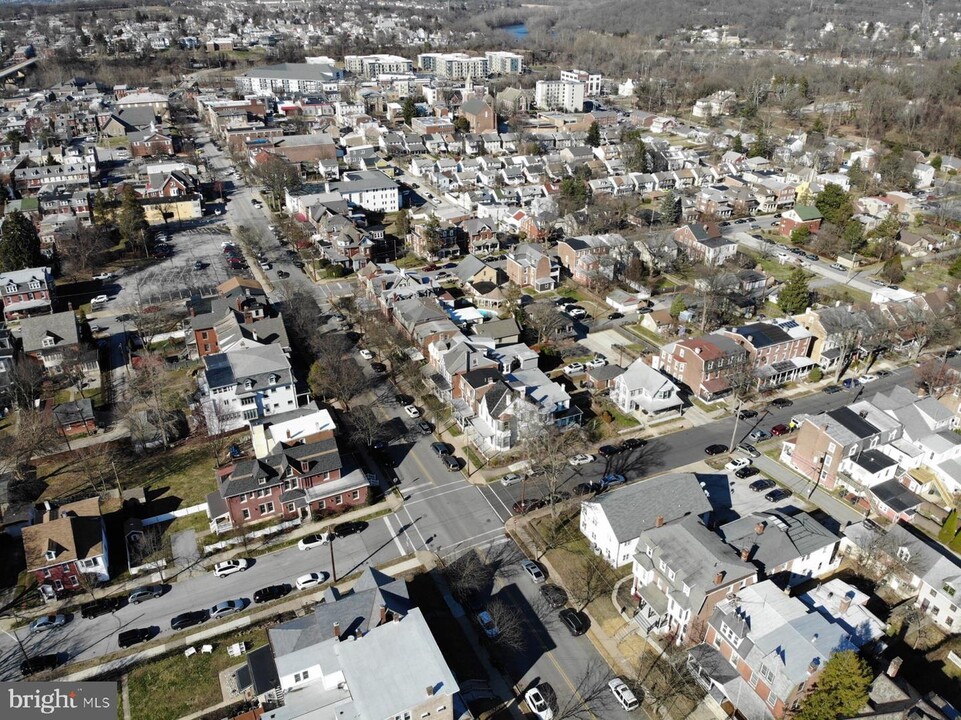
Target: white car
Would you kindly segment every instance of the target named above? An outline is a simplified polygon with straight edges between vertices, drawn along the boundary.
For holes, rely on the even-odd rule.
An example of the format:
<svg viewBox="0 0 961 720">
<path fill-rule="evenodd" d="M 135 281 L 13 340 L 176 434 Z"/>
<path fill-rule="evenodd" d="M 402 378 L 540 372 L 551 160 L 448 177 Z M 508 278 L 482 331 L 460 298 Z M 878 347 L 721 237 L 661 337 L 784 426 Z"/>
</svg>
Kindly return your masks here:
<svg viewBox="0 0 961 720">
<path fill-rule="evenodd" d="M 603 358 L 595 358 L 586 363 L 586 367 L 591 368 L 598 368 L 607 365 L 607 360 Z"/>
<path fill-rule="evenodd" d="M 574 362 L 564 367 L 563 370 L 564 373 L 570 375 L 583 373 L 585 371 L 585 367 L 583 363 L 578 362 Z"/>
<path fill-rule="evenodd" d="M 325 545 L 330 542 L 330 533 L 325 532 L 317 534 L 310 534 L 305 536 L 298 541 L 298 549 L 303 550 L 307 550 Z"/>
<path fill-rule="evenodd" d="M 249 567 L 248 560 L 241 558 L 218 562 L 214 567 L 214 571 L 217 576 L 223 578 L 239 572 L 243 572 Z"/>
<path fill-rule="evenodd" d="M 633 692 L 621 678 L 615 678 L 608 682 L 608 686 L 620 705 L 627 711 L 631 711 L 638 708 L 640 704 L 637 697 Z"/>
<path fill-rule="evenodd" d="M 542 570 L 538 564 L 531 560 L 526 560 L 521 563 L 521 567 L 528 575 L 535 584 L 540 584 L 545 582 L 546 578 Z"/>
<path fill-rule="evenodd" d="M 844 266 L 839 263 L 833 263 L 829 266 L 833 269 L 839 271 L 845 271 L 846 269 Z"/>
<path fill-rule="evenodd" d="M 417 407 L 413 405 L 406 405 L 404 408 L 405 413 L 412 418 L 416 418 L 420 417 L 420 413 Z"/>
<path fill-rule="evenodd" d="M 735 471 L 752 464 L 751 459 L 744 457 L 739 457 L 733 459 L 724 466 L 727 471 Z"/>
<path fill-rule="evenodd" d="M 100 295 L 96 296 L 91 299 L 91 305 L 102 305 L 108 302 L 109 298 L 105 293 Z"/>
<path fill-rule="evenodd" d="M 373 353 L 366 349 L 360 349 L 359 353 L 361 357 L 367 360 L 373 360 Z"/>
<path fill-rule="evenodd" d="M 874 374 L 866 374 L 859 377 L 861 384 L 869 383 L 877 380 L 878 376 Z"/>
<path fill-rule="evenodd" d="M 566 313 L 573 319 L 579 319 L 583 318 L 587 316 L 587 312 L 582 308 L 574 307 L 567 310 L 566 309 Z"/>
<path fill-rule="evenodd" d="M 111 280 L 116 277 L 113 273 L 105 272 L 93 276 L 92 280 L 107 281 Z"/>
<path fill-rule="evenodd" d="M 502 486 L 507 487 L 521 482 L 522 478 L 519 474 L 511 473 L 501 478 L 500 482 Z"/>
<path fill-rule="evenodd" d="M 301 590 L 316 587 L 323 583 L 327 577 L 327 573 L 308 573 L 297 578 L 295 582 L 297 589 Z"/>
<path fill-rule="evenodd" d="M 540 720 L 553 720 L 554 716 L 553 711 L 539 688 L 535 686 L 526 692 L 524 697 L 532 713 Z"/>
<path fill-rule="evenodd" d="M 591 463 L 595 460 L 594 456 L 589 454 L 579 454 L 570 458 L 568 462 L 572 466 L 576 466 L 583 465 Z"/>
</svg>

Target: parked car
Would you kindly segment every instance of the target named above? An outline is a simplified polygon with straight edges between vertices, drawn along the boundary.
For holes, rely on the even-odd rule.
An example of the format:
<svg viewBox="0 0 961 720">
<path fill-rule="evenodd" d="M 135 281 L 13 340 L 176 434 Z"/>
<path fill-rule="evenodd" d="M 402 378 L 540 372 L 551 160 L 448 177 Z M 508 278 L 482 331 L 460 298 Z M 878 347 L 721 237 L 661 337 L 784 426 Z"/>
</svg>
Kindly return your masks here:
<svg viewBox="0 0 961 720">
<path fill-rule="evenodd" d="M 105 282 L 112 280 L 116 277 L 113 273 L 108 272 L 104 272 L 93 276 L 93 280 Z"/>
<path fill-rule="evenodd" d="M 585 367 L 583 363 L 579 362 L 574 362 L 569 364 L 563 368 L 563 372 L 568 375 L 580 374 L 585 372 Z"/>
<path fill-rule="evenodd" d="M 278 599 L 284 597 L 291 592 L 292 588 L 286 583 L 281 585 L 273 585 L 257 590 L 254 594 L 253 601 L 258 604 Z"/>
<path fill-rule="evenodd" d="M 713 444 L 705 447 L 705 453 L 710 456 L 714 456 L 724 454 L 728 452 L 728 446 L 720 444 Z"/>
<path fill-rule="evenodd" d="M 540 584 L 545 582 L 546 578 L 540 566 L 535 561 L 529 560 L 525 560 L 521 562 L 521 568 L 531 579 L 536 584 Z"/>
<path fill-rule="evenodd" d="M 437 456 L 441 456 L 450 455 L 450 448 L 446 443 L 442 442 L 433 442 L 430 446 Z"/>
<path fill-rule="evenodd" d="M 539 687 L 533 687 L 525 693 L 524 698 L 531 712 L 540 720 L 553 720 L 554 716 L 553 711 L 544 696 Z"/>
<path fill-rule="evenodd" d="M 827 386 L 823 388 L 822 392 L 826 394 L 834 394 L 840 392 L 842 392 L 844 388 L 836 384 L 832 384 Z"/>
<path fill-rule="evenodd" d="M 559 586 L 551 583 L 546 583 L 541 586 L 540 591 L 541 595 L 551 608 L 556 609 L 564 607 L 568 601 L 568 596 L 565 590 Z"/>
<path fill-rule="evenodd" d="M 738 415 L 739 420 L 746 420 L 754 418 L 758 416 L 758 411 L 751 409 L 744 409 Z"/>
<path fill-rule="evenodd" d="M 161 585 L 148 585 L 135 590 L 128 596 L 128 602 L 135 605 L 146 600 L 153 599 L 161 596 L 165 588 Z"/>
<path fill-rule="evenodd" d="M 751 465 L 751 461 L 749 458 L 741 457 L 737 457 L 729 461 L 724 467 L 725 470 L 731 471 L 735 471 Z"/>
<path fill-rule="evenodd" d="M 791 429 L 788 425 L 782 424 L 778 424 L 773 426 L 771 430 L 771 436 L 781 436 L 785 435 L 789 433 Z"/>
<path fill-rule="evenodd" d="M 404 412 L 410 417 L 415 419 L 420 417 L 420 412 L 415 405 L 408 405 L 404 407 Z"/>
<path fill-rule="evenodd" d="M 855 378 L 848 378 L 842 381 L 842 387 L 846 390 L 850 390 L 855 388 L 859 386 L 860 382 Z"/>
<path fill-rule="evenodd" d="M 604 491 L 604 485 L 599 482 L 595 481 L 593 482 L 588 482 L 580 483 L 574 486 L 573 491 L 575 495 L 582 495 L 595 494 Z"/>
<path fill-rule="evenodd" d="M 744 442 L 739 444 L 736 449 L 744 453 L 750 457 L 755 458 L 760 457 L 760 453 L 754 446 L 749 443 Z"/>
<path fill-rule="evenodd" d="M 67 617 L 63 614 L 51 614 L 42 616 L 36 619 L 29 624 L 29 628 L 30 632 L 34 632 L 45 631 L 62 627 L 67 623 Z"/>
<path fill-rule="evenodd" d="M 511 473 L 506 475 L 501 478 L 500 482 L 502 486 L 507 487 L 518 483 L 522 481 L 522 477 L 518 474 L 514 473 Z"/>
<path fill-rule="evenodd" d="M 784 398 L 775 398 L 770 403 L 773 407 L 780 408 L 784 408 L 791 407 L 794 403 L 790 399 Z"/>
<path fill-rule="evenodd" d="M 418 429 L 422 434 L 427 435 L 431 434 L 433 432 L 433 428 L 431 424 L 424 420 L 420 420 L 416 425 Z"/>
<path fill-rule="evenodd" d="M 621 452 L 624 449 L 620 446 L 609 445 L 605 445 L 598 448 L 598 453 L 603 457 L 611 457 Z"/>
<path fill-rule="evenodd" d="M 108 302 L 109 298 L 105 293 L 100 295 L 96 296 L 91 299 L 91 307 L 102 306 Z"/>
<path fill-rule="evenodd" d="M 878 378 L 880 378 L 887 377 L 891 375 L 891 371 L 885 370 L 879 370 L 875 373 Z"/>
<path fill-rule="evenodd" d="M 316 533 L 307 535 L 301 538 L 298 542 L 298 550 L 308 550 L 328 544 L 330 540 L 329 534 L 325 532 L 326 533 Z"/>
<path fill-rule="evenodd" d="M 846 269 L 844 266 L 839 263 L 833 263 L 829 266 L 833 269 L 839 271 L 845 271 Z"/>
<path fill-rule="evenodd" d="M 228 600 L 218 603 L 209 609 L 209 614 L 210 618 L 215 619 L 223 618 L 241 611 L 244 609 L 244 602 L 241 600 Z"/>
<path fill-rule="evenodd" d="M 792 496 L 792 491 L 782 488 L 778 488 L 771 491 L 764 496 L 766 501 L 773 502 L 779 502 Z"/>
<path fill-rule="evenodd" d="M 370 366 L 373 371 L 378 374 L 386 374 L 387 370 L 386 365 L 382 363 L 378 362 L 371 362 Z"/>
<path fill-rule="evenodd" d="M 614 320 L 621 319 L 625 316 L 622 313 L 618 312 L 612 312 L 614 313 L 610 313 L 607 317 L 608 320 Z"/>
<path fill-rule="evenodd" d="M 172 630 L 181 630 L 207 621 L 209 616 L 206 610 L 200 610 L 196 611 L 189 611 L 178 615 L 171 619 L 170 625 Z"/>
<path fill-rule="evenodd" d="M 360 349 L 359 353 L 362 358 L 369 360 L 373 359 L 373 354 L 370 350 L 364 349 Z"/>
<path fill-rule="evenodd" d="M 239 572 L 243 572 L 248 568 L 249 562 L 245 559 L 240 558 L 236 559 L 228 560 L 215 564 L 214 571 L 217 576 L 223 578 Z"/>
<path fill-rule="evenodd" d="M 617 701 L 625 711 L 631 711 L 637 709 L 640 705 L 636 695 L 621 678 L 617 677 L 609 681 L 608 686 Z"/>
<path fill-rule="evenodd" d="M 642 439 L 638 438 L 628 438 L 622 443 L 622 447 L 626 449 L 636 449 L 647 445 L 647 440 Z"/>
<path fill-rule="evenodd" d="M 527 514 L 526 513 L 539 508 L 543 506 L 543 500 L 532 498 L 515 501 L 512 507 L 514 513 L 517 514 Z"/>
<path fill-rule="evenodd" d="M 476 619 L 478 623 L 487 637 L 492 639 L 497 637 L 500 635 L 500 631 L 493 619 L 491 615 L 487 610 L 483 610 L 476 615 Z"/>
<path fill-rule="evenodd" d="M 759 470 L 755 467 L 750 465 L 737 469 L 734 474 L 737 478 L 744 479 L 751 477 L 759 473 Z"/>
<path fill-rule="evenodd" d="M 877 380 L 878 376 L 875 374 L 865 374 L 860 376 L 859 380 L 861 384 L 865 384 L 873 382 Z"/>
<path fill-rule="evenodd" d="M 603 476 L 601 480 L 602 485 L 606 488 L 615 485 L 626 483 L 626 478 L 624 475 L 615 473 L 610 473 Z"/>
<path fill-rule="evenodd" d="M 450 455 L 446 455 L 441 458 L 443 463 L 446 467 L 451 472 L 460 470 L 460 462 L 454 457 Z"/>
<path fill-rule="evenodd" d="M 301 590 L 316 587 L 323 583 L 326 579 L 328 575 L 326 572 L 314 572 L 299 576 L 295 581 L 296 589 Z"/>
<path fill-rule="evenodd" d="M 85 619 L 95 618 L 99 616 L 116 610 L 123 606 L 123 598 L 115 596 L 98 599 L 81 605 L 80 610 L 81 617 Z"/>
<path fill-rule="evenodd" d="M 121 648 L 127 648 L 148 640 L 153 636 L 153 631 L 149 628 L 135 628 L 123 631 L 118 634 L 118 646 Z"/>
<path fill-rule="evenodd" d="M 24 677 L 28 677 L 37 673 L 54 669 L 59 666 L 59 656 L 56 654 L 45 654 L 28 658 L 22 661 L 20 665 L 20 672 Z"/>
<path fill-rule="evenodd" d="M 361 520 L 356 520 L 340 523 L 334 526 L 333 531 L 334 536 L 338 538 L 344 538 L 354 534 L 361 533 L 369 527 L 369 523 Z"/>
<path fill-rule="evenodd" d="M 756 442 L 760 442 L 765 440 L 771 437 L 770 433 L 760 429 L 752 431 L 749 435 L 750 439 Z"/>
<path fill-rule="evenodd" d="M 763 478 L 752 482 L 748 488 L 754 492 L 761 492 L 769 489 L 775 487 L 776 483 L 772 480 L 767 478 Z"/>
<path fill-rule="evenodd" d="M 579 454 L 570 458 L 568 462 L 572 466 L 578 466 L 592 463 L 595 459 L 593 455 L 587 454 Z"/>
<path fill-rule="evenodd" d="M 282 279 L 285 279 L 290 277 L 290 273 L 286 271 L 282 270 L 278 270 L 277 273 L 278 277 Z"/>
<path fill-rule="evenodd" d="M 572 636 L 578 636 L 584 634 L 588 628 L 588 621 L 586 617 L 583 613 L 570 608 L 565 608 L 559 612 L 558 617 L 564 625 L 568 629 Z"/>
</svg>

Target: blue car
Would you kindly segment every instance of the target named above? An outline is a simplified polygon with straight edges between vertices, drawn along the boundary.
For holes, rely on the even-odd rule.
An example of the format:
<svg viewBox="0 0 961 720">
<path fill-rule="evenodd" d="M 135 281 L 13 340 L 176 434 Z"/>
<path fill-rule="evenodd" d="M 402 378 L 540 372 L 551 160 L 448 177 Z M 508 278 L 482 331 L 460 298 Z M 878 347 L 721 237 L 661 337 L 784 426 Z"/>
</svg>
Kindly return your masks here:
<svg viewBox="0 0 961 720">
<path fill-rule="evenodd" d="M 842 385 L 844 389 L 849 390 L 853 389 L 857 387 L 861 384 L 859 380 L 855 378 L 848 378 L 843 381 Z"/>
</svg>

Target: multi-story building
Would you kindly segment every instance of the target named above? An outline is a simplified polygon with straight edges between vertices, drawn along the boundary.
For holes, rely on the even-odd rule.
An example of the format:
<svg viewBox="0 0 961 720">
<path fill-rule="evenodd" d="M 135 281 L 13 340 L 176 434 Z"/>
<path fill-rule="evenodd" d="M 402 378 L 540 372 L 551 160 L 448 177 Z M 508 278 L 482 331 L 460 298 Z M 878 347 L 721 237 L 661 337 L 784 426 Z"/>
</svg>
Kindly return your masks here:
<svg viewBox="0 0 961 720">
<path fill-rule="evenodd" d="M 646 363 L 643 358 L 638 358 L 621 374 L 614 379 L 610 396 L 612 401 L 624 412 L 642 414 L 648 416 L 656 416 L 678 411 L 684 404 L 680 396 L 680 389 L 672 380 Z"/>
<path fill-rule="evenodd" d="M 487 58 L 480 56 L 471 56 L 464 53 L 423 53 L 418 56 L 417 62 L 420 69 L 433 73 L 437 76 L 451 80 L 463 80 L 469 78 L 483 78 L 487 76 L 489 71 Z"/>
<path fill-rule="evenodd" d="M 489 74 L 521 74 L 523 71 L 523 56 L 519 54 L 506 51 L 487 51 L 485 55 L 487 62 Z"/>
<path fill-rule="evenodd" d="M 41 364 L 45 372 L 52 374 L 59 374 L 64 371 L 64 366 L 79 367 L 83 361 L 79 327 L 75 313 L 71 310 L 62 312 L 24 317 L 20 322 L 21 344 L 24 355 L 31 360 Z M 96 358 L 92 361 L 96 367 Z"/>
<path fill-rule="evenodd" d="M 585 89 L 584 83 L 559 80 L 538 80 L 535 86 L 535 105 L 538 109 L 547 111 L 558 110 L 574 113 L 582 112 L 584 107 Z"/>
<path fill-rule="evenodd" d="M 723 236 L 716 225 L 706 225 L 699 223 L 691 223 L 675 230 L 672 235 L 676 244 L 683 249 L 691 260 L 713 266 L 718 266 L 737 255 L 737 243 Z"/>
<path fill-rule="evenodd" d="M 701 337 L 676 341 L 664 346 L 652 365 L 686 386 L 701 399 L 710 400 L 729 392 L 731 388 L 730 379 L 744 372 L 744 368 L 750 361 L 747 349 L 725 335 L 710 334 Z"/>
<path fill-rule="evenodd" d="M 290 411 L 298 405 L 295 384 L 289 361 L 279 344 L 267 344 L 204 356 L 205 370 L 200 379 L 204 410 L 210 430 L 220 433 L 242 427 L 248 420 Z"/>
<path fill-rule="evenodd" d="M 541 292 L 554 289 L 559 281 L 560 271 L 560 264 L 536 247 L 530 244 L 519 244 L 508 255 L 505 269 L 509 279 L 520 287 L 529 287 Z"/>
<path fill-rule="evenodd" d="M 794 320 L 758 322 L 743 326 L 719 330 L 718 333 L 729 337 L 746 349 L 756 372 L 758 385 L 762 387 L 776 387 L 790 382 L 807 373 L 816 363 L 807 357 L 813 335 Z"/>
<path fill-rule="evenodd" d="M 398 211 L 401 206 L 401 196 L 400 189 L 397 183 L 382 172 L 374 170 L 345 172 L 341 177 L 341 181 L 329 183 L 328 190 L 338 192 L 350 203 L 369 211 L 389 213 Z"/>
<path fill-rule="evenodd" d="M 130 145 L 130 156 L 137 157 L 172 156 L 175 150 L 174 141 L 172 136 L 161 132 L 152 126 L 147 129 L 128 134 L 128 138 Z"/>
<path fill-rule="evenodd" d="M 247 94 L 283 96 L 288 96 L 296 94 L 318 94 L 329 88 L 336 89 L 336 83 L 343 78 L 343 71 L 331 65 L 307 63 L 284 63 L 252 69 L 235 77 L 236 90 L 242 95 Z"/>
<path fill-rule="evenodd" d="M 88 187 L 96 174 L 96 166 L 85 162 L 76 162 L 67 164 L 17 168 L 11 172 L 15 187 L 22 192 L 28 192 L 35 191 L 44 186 L 75 186 Z"/>
<path fill-rule="evenodd" d="M 85 586 L 96 585 L 109 579 L 108 547 L 106 533 L 101 514 L 99 499 L 95 497 L 59 506 L 45 502 L 41 522 L 22 528 L 22 537 L 27 570 L 35 576 L 44 601 L 53 601 L 65 593 L 81 591 Z"/>
<path fill-rule="evenodd" d="M 55 289 L 50 267 L 38 267 L 0 273 L 0 302 L 2 302 L 4 320 L 14 320 L 31 315 L 52 313 Z"/>
<path fill-rule="evenodd" d="M 14 382 L 13 373 L 16 360 L 16 346 L 14 338 L 4 322 L 0 320 L 0 402 L 6 407 L 11 407 L 13 403 Z"/>
<path fill-rule="evenodd" d="M 386 54 L 374 54 L 372 55 L 345 55 L 344 62 L 346 71 L 365 78 L 374 79 L 383 74 L 407 74 L 413 72 L 413 61 L 399 56 Z"/>
<path fill-rule="evenodd" d="M 692 111 L 692 115 L 697 118 L 708 118 L 731 114 L 736 104 L 736 93 L 732 90 L 722 90 L 716 92 L 709 96 L 697 100 L 694 105 Z"/>
<path fill-rule="evenodd" d="M 561 71 L 560 76 L 561 81 L 577 83 L 582 83 L 584 86 L 584 95 L 591 98 L 598 97 L 601 93 L 602 76 L 599 74 L 592 74 L 582 70 L 574 69 L 575 70 Z"/>
</svg>

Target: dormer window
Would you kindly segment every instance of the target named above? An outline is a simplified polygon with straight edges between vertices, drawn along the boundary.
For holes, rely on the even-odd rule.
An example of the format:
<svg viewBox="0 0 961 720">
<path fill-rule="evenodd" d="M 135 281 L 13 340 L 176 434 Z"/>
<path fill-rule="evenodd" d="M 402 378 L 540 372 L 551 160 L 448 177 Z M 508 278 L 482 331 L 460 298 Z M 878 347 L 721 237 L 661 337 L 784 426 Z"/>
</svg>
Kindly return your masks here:
<svg viewBox="0 0 961 720">
<path fill-rule="evenodd" d="M 47 550 L 45 553 L 45 558 L 50 561 L 52 561 L 56 559 L 56 554 L 57 554 L 55 550 Z"/>
<path fill-rule="evenodd" d="M 32 280 L 29 284 L 29 289 L 33 290 L 37 290 L 41 288 L 41 284 L 40 282 L 36 280 Z"/>
<path fill-rule="evenodd" d="M 56 342 L 54 336 L 46 335 L 42 340 L 42 347 L 48 348 L 50 347 L 54 347 Z"/>
<path fill-rule="evenodd" d="M 275 385 L 279 380 L 279 376 L 275 374 L 271 374 L 269 378 L 269 382 L 271 385 Z"/>
<path fill-rule="evenodd" d="M 244 386 L 246 390 L 251 390 L 253 387 L 253 382 L 250 378 L 244 381 Z"/>
<path fill-rule="evenodd" d="M 266 485 L 267 480 L 265 479 L 267 478 L 261 478 L 258 480 L 258 484 L 261 485 Z"/>
<path fill-rule="evenodd" d="M 16 293 L 19 287 L 15 284 L 11 283 L 5 287 L 5 292 L 9 294 Z"/>
</svg>

